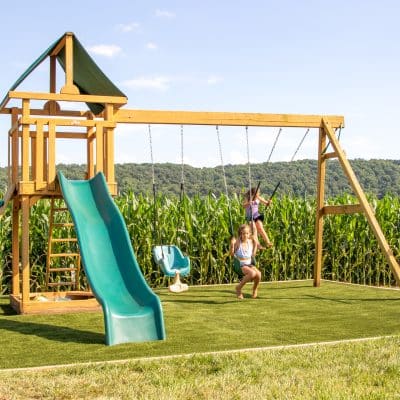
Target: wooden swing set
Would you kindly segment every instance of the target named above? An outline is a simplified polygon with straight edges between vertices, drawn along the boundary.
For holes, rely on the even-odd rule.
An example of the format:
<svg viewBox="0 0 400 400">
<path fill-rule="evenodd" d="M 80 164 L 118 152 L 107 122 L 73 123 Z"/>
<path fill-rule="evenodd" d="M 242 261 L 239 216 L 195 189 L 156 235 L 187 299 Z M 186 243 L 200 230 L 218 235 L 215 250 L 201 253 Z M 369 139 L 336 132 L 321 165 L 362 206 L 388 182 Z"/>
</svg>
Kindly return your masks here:
<svg viewBox="0 0 400 400">
<path fill-rule="evenodd" d="M 66 312 L 80 310 L 90 310 L 100 307 L 90 292 L 75 291 L 61 292 L 45 292 L 49 296 L 67 296 L 74 301 L 37 301 L 38 293 L 31 293 L 31 271 L 29 259 L 30 221 L 30 208 L 39 200 L 44 198 L 57 199 L 62 197 L 56 176 L 56 153 L 60 140 L 83 140 L 86 146 L 86 179 L 90 179 L 98 172 L 104 173 L 111 195 L 117 195 L 117 184 L 115 180 L 114 151 L 114 135 L 117 124 L 168 124 L 191 125 L 281 127 L 319 128 L 318 153 L 318 167 L 315 239 L 314 286 L 320 286 L 321 281 L 324 216 L 331 214 L 364 213 L 399 286 L 400 282 L 400 267 L 392 252 L 372 209 L 335 134 L 336 129 L 344 126 L 343 116 L 319 115 L 170 111 L 123 109 L 127 102 L 126 96 L 113 85 L 92 60 L 73 33 L 67 32 L 45 51 L 9 90 L 0 105 L 0 114 L 9 115 L 11 122 L 8 136 L 8 188 L 0 205 L 0 214 L 3 214 L 8 204 L 12 204 L 12 287 L 9 304 L 19 313 Z M 325 205 L 324 199 L 325 191 L 326 161 L 333 158 L 338 159 L 359 202 L 355 205 Z M 49 92 L 28 92 L 16 90 L 20 83 L 45 59 L 49 59 Z M 57 92 L 56 83 L 56 66 L 57 60 L 65 72 L 65 83 Z M 326 153 L 328 141 L 333 148 L 333 152 Z M 77 111 L 77 104 L 83 110 Z"/>
</svg>

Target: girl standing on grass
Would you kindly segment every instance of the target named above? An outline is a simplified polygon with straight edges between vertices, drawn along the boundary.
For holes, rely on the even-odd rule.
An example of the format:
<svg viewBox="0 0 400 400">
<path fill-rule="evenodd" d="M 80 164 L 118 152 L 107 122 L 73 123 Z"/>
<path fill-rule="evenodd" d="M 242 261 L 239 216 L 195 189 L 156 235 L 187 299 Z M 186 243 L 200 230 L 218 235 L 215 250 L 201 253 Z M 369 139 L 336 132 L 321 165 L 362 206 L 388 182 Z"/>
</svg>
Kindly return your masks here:
<svg viewBox="0 0 400 400">
<path fill-rule="evenodd" d="M 243 299 L 242 288 L 247 282 L 253 281 L 252 298 L 257 298 L 258 292 L 258 287 L 261 280 L 261 273 L 254 264 L 254 257 L 257 251 L 257 245 L 256 234 L 251 235 L 251 229 L 248 224 L 244 224 L 239 227 L 238 234 L 238 238 L 232 237 L 230 244 L 230 252 L 231 256 L 235 256 L 240 262 L 240 266 L 244 276 L 236 287 L 236 294 L 238 299 Z"/>
<path fill-rule="evenodd" d="M 259 212 L 259 204 L 261 203 L 268 207 L 272 203 L 272 199 L 267 200 L 260 195 L 260 191 L 258 187 L 256 188 L 252 188 L 245 193 L 245 198 L 243 204 L 246 211 L 246 220 L 251 224 L 253 231 L 258 232 L 261 236 L 266 244 L 269 248 L 273 246 L 264 228 L 263 223 L 264 219 L 264 215 Z M 259 249 L 264 249 L 260 244 L 257 239 Z"/>
</svg>

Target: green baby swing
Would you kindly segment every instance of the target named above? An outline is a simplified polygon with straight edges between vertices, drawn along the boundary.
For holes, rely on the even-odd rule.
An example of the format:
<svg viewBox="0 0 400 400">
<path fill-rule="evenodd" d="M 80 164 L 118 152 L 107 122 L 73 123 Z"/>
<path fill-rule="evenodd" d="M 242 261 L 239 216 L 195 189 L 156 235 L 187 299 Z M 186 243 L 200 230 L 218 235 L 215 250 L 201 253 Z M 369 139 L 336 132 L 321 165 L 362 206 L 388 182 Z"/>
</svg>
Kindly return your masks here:
<svg viewBox="0 0 400 400">
<path fill-rule="evenodd" d="M 181 282 L 180 277 L 185 277 L 189 275 L 190 271 L 190 258 L 184 255 L 178 246 L 171 244 L 159 244 L 153 246 L 152 250 L 153 260 L 159 267 L 162 273 L 168 277 L 174 278 L 173 283 L 168 287 L 171 292 L 178 293 L 188 290 L 188 285 Z M 153 199 L 154 209 L 153 232 L 153 241 L 161 242 L 160 233 L 157 229 L 158 223 L 158 214 L 156 198 L 156 190 L 154 166 L 152 144 L 151 127 L 149 124 L 148 128 L 149 138 L 152 169 Z M 180 196 L 180 200 L 179 205 L 184 204 L 184 168 L 183 145 L 183 126 L 181 126 L 181 146 L 182 164 L 181 173 Z M 177 232 L 180 231 L 178 227 Z"/>
</svg>

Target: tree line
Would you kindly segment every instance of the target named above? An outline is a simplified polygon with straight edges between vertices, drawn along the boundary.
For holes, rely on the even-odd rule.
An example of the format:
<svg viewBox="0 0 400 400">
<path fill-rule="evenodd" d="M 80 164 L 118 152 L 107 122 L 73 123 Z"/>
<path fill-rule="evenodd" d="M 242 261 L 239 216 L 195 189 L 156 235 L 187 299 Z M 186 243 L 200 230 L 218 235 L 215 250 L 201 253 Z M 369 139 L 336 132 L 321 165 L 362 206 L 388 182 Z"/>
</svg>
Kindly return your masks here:
<svg viewBox="0 0 400 400">
<path fill-rule="evenodd" d="M 276 196 L 286 195 L 300 197 L 316 196 L 317 161 L 306 159 L 290 162 L 259 163 L 251 165 L 251 180 L 249 180 L 249 170 L 248 165 L 233 165 L 229 164 L 224 167 L 228 194 L 233 196 L 234 192 L 239 195 L 249 188 L 250 182 L 254 187 L 260 182 L 261 191 L 266 196 L 272 193 L 279 181 L 280 184 Z M 375 159 L 369 160 L 355 159 L 350 161 L 354 171 L 361 185 L 366 193 L 382 198 L 385 194 L 400 195 L 400 160 L 389 160 Z M 217 196 L 226 192 L 223 171 L 221 166 L 196 168 L 185 164 L 183 171 L 183 190 L 189 197 L 196 194 L 203 195 L 213 193 Z M 148 163 L 137 164 L 131 163 L 125 164 L 116 164 L 116 178 L 120 193 L 149 194 L 153 193 L 152 166 Z M 156 193 L 171 196 L 177 196 L 181 193 L 182 169 L 181 164 L 162 163 L 154 165 Z M 345 193 L 353 194 L 352 190 L 338 160 L 328 160 L 326 172 L 326 197 L 334 197 Z M 85 165 L 71 164 L 58 164 L 57 169 L 63 171 L 69 179 L 82 179 L 85 175 Z M 7 168 L 0 168 L 0 188 L 4 191 L 7 186 Z"/>
</svg>

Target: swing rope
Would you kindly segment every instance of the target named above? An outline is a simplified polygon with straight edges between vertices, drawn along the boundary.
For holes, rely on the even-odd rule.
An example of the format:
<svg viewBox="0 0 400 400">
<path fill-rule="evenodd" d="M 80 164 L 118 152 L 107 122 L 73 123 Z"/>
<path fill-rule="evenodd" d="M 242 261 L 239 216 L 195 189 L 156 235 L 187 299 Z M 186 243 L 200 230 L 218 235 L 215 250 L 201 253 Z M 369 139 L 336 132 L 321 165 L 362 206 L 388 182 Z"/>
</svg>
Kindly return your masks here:
<svg viewBox="0 0 400 400">
<path fill-rule="evenodd" d="M 227 183 L 225 170 L 223 158 L 221 142 L 219 130 L 219 126 L 217 124 L 216 128 L 217 136 L 221 166 L 223 174 L 223 179 L 226 197 L 227 198 L 228 210 L 230 226 L 230 230 L 231 236 L 234 236 L 233 224 L 232 217 L 230 201 L 229 196 Z"/>
<path fill-rule="evenodd" d="M 176 235 L 179 246 L 180 244 L 179 232 L 181 231 L 185 232 L 186 242 L 188 244 L 188 233 L 186 229 L 185 222 L 185 195 L 184 182 L 185 184 L 184 175 L 184 134 L 183 125 L 181 125 L 180 129 L 181 151 L 181 180 L 180 185 L 179 208 L 179 222 L 177 225 Z M 181 218 L 182 214 L 182 207 L 183 209 L 183 218 Z M 182 230 L 182 225 L 184 227 Z"/>
<path fill-rule="evenodd" d="M 292 157 L 290 161 L 290 162 L 294 161 L 294 159 L 296 155 L 303 143 L 310 130 L 310 128 L 308 128 L 305 133 L 301 140 Z"/>
<path fill-rule="evenodd" d="M 160 242 L 160 233 L 158 228 L 157 230 L 158 212 L 158 211 L 156 199 L 156 191 L 155 174 L 155 170 L 153 152 L 153 146 L 152 137 L 151 126 L 149 123 L 148 128 L 148 133 L 149 141 L 150 153 L 152 172 L 152 180 L 153 202 L 153 206 L 154 210 L 153 217 L 153 243 Z"/>
</svg>

